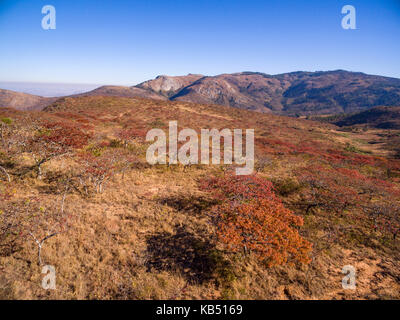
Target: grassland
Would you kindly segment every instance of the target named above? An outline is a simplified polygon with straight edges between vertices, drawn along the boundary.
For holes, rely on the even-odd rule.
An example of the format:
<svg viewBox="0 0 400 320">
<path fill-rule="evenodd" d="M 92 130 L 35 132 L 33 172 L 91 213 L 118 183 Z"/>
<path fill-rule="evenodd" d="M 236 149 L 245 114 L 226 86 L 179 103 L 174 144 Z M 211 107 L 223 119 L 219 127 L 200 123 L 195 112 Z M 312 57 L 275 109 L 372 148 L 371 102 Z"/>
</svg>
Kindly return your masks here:
<svg viewBox="0 0 400 320">
<path fill-rule="evenodd" d="M 387 221 L 397 227 L 398 215 L 383 214 L 385 208 L 399 205 L 400 164 L 389 147 L 370 144 L 381 130 L 367 136 L 357 132 L 343 132 L 333 125 L 212 105 L 201 105 L 189 103 L 112 97 L 77 97 L 58 100 L 43 111 L 24 112 L 1 108 L 3 143 L 0 164 L 11 178 L 1 175 L 1 192 L 0 298 L 7 299 L 379 299 L 400 298 L 399 240 L 395 231 L 383 227 Z M 142 133 L 154 127 L 167 130 L 168 121 L 178 120 L 179 128 L 191 128 L 198 131 L 203 128 L 254 128 L 256 137 L 256 174 L 272 182 L 278 195 L 285 205 L 304 220 L 304 225 L 298 229 L 300 235 L 313 244 L 310 264 L 268 266 L 251 254 L 229 253 L 215 237 L 216 227 L 210 218 L 215 199 L 199 188 L 199 181 L 210 176 L 223 176 L 229 168 L 225 166 L 151 166 L 145 161 L 146 143 Z M 43 122 L 60 122 L 70 124 L 91 135 L 87 145 L 60 156 L 52 157 L 42 165 L 40 177 L 33 157 L 34 149 L 19 148 L 18 137 L 24 136 L 24 127 L 39 131 Z M 57 290 L 45 290 L 41 286 L 42 277 L 35 240 L 13 229 L 9 235 L 5 232 L 17 213 L 22 221 L 30 214 L 58 223 L 60 214 L 66 215 L 68 221 L 58 234 L 44 241 L 41 257 L 45 263 L 55 266 L 57 274 Z M 97 192 L 85 175 L 88 171 L 79 159 L 83 151 L 98 156 L 116 154 L 127 159 L 121 167 L 110 167 L 101 192 Z M 342 267 L 353 264 L 357 271 L 357 290 L 342 290 Z M 135 129 L 138 135 L 124 144 L 118 133 L 127 128 Z M 53 226 L 39 222 L 35 230 L 37 237 L 45 237 Z M 385 221 L 378 229 L 373 211 L 378 205 Z M 7 137 L 16 143 L 6 144 Z"/>
</svg>

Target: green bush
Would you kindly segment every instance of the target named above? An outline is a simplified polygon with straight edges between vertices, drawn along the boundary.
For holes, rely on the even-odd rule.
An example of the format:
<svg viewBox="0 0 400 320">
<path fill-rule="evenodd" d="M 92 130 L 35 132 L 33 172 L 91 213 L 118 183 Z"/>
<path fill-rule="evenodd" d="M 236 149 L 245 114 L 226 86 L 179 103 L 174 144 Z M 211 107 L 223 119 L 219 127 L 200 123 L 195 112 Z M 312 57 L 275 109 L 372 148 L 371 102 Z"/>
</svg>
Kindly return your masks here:
<svg viewBox="0 0 400 320">
<path fill-rule="evenodd" d="M 295 180 L 291 178 L 286 178 L 284 179 L 280 179 L 274 180 L 272 181 L 277 193 L 282 196 L 287 196 L 294 193 L 298 192 L 302 187 L 297 180 Z"/>
<path fill-rule="evenodd" d="M 1 122 L 5 124 L 10 125 L 14 122 L 13 121 L 11 118 L 4 117 L 6 118 L 1 118 Z"/>
</svg>

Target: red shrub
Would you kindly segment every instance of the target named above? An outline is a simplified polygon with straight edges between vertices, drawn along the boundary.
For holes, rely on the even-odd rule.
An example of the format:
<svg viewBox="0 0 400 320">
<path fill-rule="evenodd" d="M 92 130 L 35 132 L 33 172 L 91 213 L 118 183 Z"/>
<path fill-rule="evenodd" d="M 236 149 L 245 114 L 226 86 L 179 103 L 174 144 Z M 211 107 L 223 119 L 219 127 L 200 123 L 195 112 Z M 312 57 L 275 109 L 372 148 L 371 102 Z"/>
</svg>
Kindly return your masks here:
<svg viewBox="0 0 400 320">
<path fill-rule="evenodd" d="M 346 209 L 355 205 L 359 202 L 358 193 L 354 186 L 353 180 L 348 176 L 340 174 L 340 172 L 321 166 L 308 166 L 310 167 L 300 169 L 297 171 L 299 183 L 308 186 L 308 188 L 303 190 L 302 197 L 306 210 L 307 214 L 311 208 L 317 207 L 321 208 L 328 212 L 342 213 Z"/>
<path fill-rule="evenodd" d="M 87 152 L 79 154 L 78 160 L 81 166 L 81 176 L 94 188 L 97 193 L 102 193 L 106 184 L 116 173 L 124 171 L 132 163 L 136 161 L 136 157 L 127 153 L 122 150 L 104 150 L 95 153 Z"/>
<path fill-rule="evenodd" d="M 146 136 L 146 131 L 141 129 L 131 128 L 127 128 L 129 129 L 123 129 L 117 132 L 117 136 L 123 143 L 126 146 L 132 141 L 136 139 L 140 140 L 144 140 Z"/>
<path fill-rule="evenodd" d="M 374 223 L 374 228 L 379 231 L 383 233 L 392 235 L 393 239 L 397 239 L 396 238 L 400 231 L 400 208 L 397 204 L 391 203 L 378 203 L 380 204 L 375 204 L 370 208 L 369 213 Z"/>
<path fill-rule="evenodd" d="M 41 175 L 41 165 L 46 162 L 56 157 L 64 155 L 71 154 L 75 149 L 79 149 L 86 145 L 91 136 L 76 126 L 76 125 L 65 122 L 46 122 L 36 129 L 31 136 L 27 137 L 27 141 L 23 144 L 26 152 L 30 153 L 35 160 L 39 178 Z"/>
</svg>

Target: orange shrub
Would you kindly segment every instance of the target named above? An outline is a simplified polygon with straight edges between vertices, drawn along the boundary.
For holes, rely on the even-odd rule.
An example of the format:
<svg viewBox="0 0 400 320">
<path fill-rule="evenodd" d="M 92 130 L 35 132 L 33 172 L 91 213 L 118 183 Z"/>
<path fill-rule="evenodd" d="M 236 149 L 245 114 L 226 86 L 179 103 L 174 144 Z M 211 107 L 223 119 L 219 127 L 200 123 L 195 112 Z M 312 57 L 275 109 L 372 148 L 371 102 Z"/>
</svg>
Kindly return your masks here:
<svg viewBox="0 0 400 320">
<path fill-rule="evenodd" d="M 202 181 L 201 188 L 213 194 L 221 202 L 213 208 L 213 219 L 217 228 L 217 238 L 233 252 L 238 252 L 242 250 L 255 253 L 260 259 L 265 261 L 269 266 L 290 263 L 310 263 L 311 244 L 300 236 L 296 228 L 303 225 L 303 219 L 295 215 L 283 205 L 279 198 L 274 194 L 272 183 L 255 175 L 249 176 L 238 176 L 228 175 L 222 178 L 213 178 Z"/>
</svg>

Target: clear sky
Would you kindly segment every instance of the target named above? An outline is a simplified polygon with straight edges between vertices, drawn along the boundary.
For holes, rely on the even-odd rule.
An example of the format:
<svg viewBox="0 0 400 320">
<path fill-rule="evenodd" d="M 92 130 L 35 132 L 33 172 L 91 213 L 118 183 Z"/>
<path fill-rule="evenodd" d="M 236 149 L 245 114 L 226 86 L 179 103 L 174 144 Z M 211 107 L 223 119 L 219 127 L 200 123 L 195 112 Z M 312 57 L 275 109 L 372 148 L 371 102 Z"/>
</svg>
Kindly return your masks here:
<svg viewBox="0 0 400 320">
<path fill-rule="evenodd" d="M 342 69 L 389 76 L 400 78 L 400 0 L 232 0 L 108 0 L 44 0 L 0 0 L 0 81 L 82 83 L 133 85 L 161 74 L 176 75 L 195 73 L 210 75 L 243 71 L 256 71 L 274 74 L 302 70 L 309 71 Z M 345 30 L 341 27 L 342 7 L 349 4 L 356 8 L 357 30 Z M 56 8 L 56 30 L 42 30 L 42 7 L 49 4 Z"/>
</svg>

